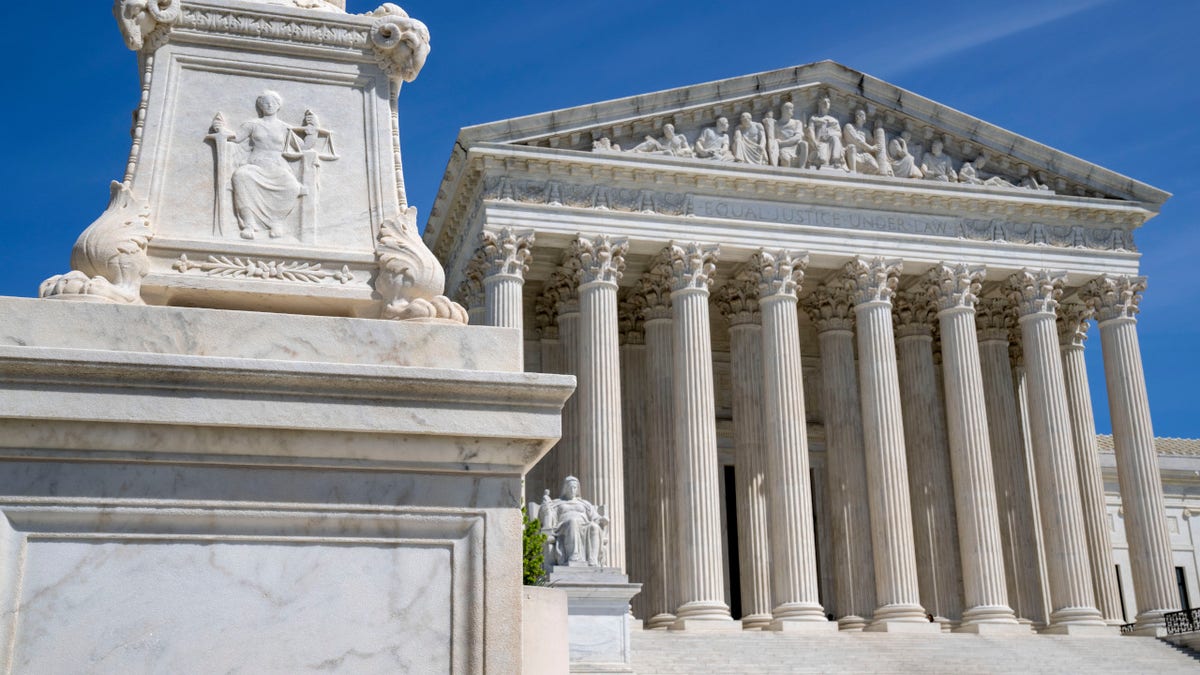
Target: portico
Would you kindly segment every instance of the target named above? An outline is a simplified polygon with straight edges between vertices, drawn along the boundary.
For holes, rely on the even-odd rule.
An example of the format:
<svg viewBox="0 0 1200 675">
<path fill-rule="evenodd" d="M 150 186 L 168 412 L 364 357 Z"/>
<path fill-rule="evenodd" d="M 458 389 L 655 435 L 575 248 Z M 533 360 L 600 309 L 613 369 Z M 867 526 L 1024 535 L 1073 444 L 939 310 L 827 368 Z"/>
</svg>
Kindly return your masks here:
<svg viewBox="0 0 1200 675">
<path fill-rule="evenodd" d="M 464 129 L 424 235 L 475 320 L 522 330 L 526 370 L 576 374 L 580 387 L 564 411 L 563 440 L 525 479 L 531 499 L 573 473 L 611 518 L 609 563 L 644 585 L 633 612 L 649 628 L 823 630 L 1115 633 L 1118 606 L 1099 467 L 1081 352 L 1092 312 L 1100 322 L 1122 499 L 1139 535 L 1129 537 L 1140 630 L 1153 632 L 1177 604 L 1136 331 L 1137 304 L 1144 289 L 1132 232 L 1155 214 L 1169 195 L 828 61 L 807 66 Z M 726 466 L 733 466 L 733 495 L 724 495 Z M 727 499 L 736 504 L 735 526 L 725 514 Z"/>
</svg>

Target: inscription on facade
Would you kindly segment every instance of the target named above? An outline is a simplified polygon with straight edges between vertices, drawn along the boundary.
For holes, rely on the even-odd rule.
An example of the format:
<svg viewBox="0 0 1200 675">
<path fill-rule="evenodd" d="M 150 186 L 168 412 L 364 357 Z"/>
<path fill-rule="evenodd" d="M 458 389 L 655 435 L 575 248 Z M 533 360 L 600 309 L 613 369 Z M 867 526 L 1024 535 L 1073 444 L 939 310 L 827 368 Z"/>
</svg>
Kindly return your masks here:
<svg viewBox="0 0 1200 675">
<path fill-rule="evenodd" d="M 909 234 L 945 236 L 963 236 L 963 220 L 951 218 L 865 211 L 844 211 L 805 205 L 792 205 L 723 198 L 695 196 L 693 200 L 694 216 L 723 218 L 846 229 L 894 232 Z"/>
</svg>

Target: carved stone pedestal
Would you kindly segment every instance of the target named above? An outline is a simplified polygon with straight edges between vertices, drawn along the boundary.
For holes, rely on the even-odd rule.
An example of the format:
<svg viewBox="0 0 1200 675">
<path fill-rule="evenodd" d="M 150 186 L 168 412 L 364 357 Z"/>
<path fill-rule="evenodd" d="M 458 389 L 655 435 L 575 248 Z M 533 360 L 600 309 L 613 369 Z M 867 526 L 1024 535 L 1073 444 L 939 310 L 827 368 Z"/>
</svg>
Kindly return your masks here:
<svg viewBox="0 0 1200 675">
<path fill-rule="evenodd" d="M 633 621 L 629 612 L 629 602 L 641 589 L 641 583 L 629 583 L 628 577 L 615 568 L 601 567 L 572 567 L 556 566 L 549 576 L 549 586 L 566 591 L 568 598 L 568 626 L 570 649 L 570 673 L 604 672 L 609 673 L 632 673 L 631 625 Z"/>
</svg>

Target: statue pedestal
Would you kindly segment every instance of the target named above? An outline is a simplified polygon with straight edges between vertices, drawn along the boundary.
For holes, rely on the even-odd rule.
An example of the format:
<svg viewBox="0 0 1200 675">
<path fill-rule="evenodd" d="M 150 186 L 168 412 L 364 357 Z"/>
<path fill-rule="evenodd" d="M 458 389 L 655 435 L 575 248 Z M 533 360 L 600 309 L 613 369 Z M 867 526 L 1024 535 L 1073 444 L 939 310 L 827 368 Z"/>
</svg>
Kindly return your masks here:
<svg viewBox="0 0 1200 675">
<path fill-rule="evenodd" d="M 641 590 L 641 584 L 629 583 L 628 577 L 616 568 L 555 566 L 550 573 L 548 585 L 566 592 L 568 597 L 568 622 L 570 662 L 570 673 L 632 673 L 631 622 L 629 607 L 630 600 Z"/>
</svg>

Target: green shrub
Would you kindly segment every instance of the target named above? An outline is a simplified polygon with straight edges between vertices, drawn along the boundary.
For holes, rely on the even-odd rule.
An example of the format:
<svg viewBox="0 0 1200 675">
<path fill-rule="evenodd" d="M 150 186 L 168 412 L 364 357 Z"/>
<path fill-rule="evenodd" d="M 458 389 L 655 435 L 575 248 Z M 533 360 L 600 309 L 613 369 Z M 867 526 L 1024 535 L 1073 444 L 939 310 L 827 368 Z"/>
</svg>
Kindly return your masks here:
<svg viewBox="0 0 1200 675">
<path fill-rule="evenodd" d="M 525 585 L 541 585 L 545 580 L 544 565 L 544 548 L 546 541 L 546 536 L 540 532 L 541 525 L 539 520 L 528 518 L 527 510 L 523 507 L 521 508 L 524 527 L 523 538 L 523 581 Z"/>
</svg>

